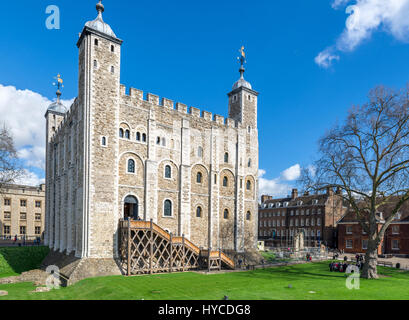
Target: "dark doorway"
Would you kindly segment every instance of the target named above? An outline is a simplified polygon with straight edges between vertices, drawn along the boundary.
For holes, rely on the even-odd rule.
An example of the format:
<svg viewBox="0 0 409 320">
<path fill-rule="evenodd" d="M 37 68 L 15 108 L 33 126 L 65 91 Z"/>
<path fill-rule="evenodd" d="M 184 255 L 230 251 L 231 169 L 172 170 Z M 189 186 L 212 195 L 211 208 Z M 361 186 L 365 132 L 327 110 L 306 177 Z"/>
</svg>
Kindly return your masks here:
<svg viewBox="0 0 409 320">
<path fill-rule="evenodd" d="M 138 201 L 136 197 L 132 196 L 127 196 L 124 202 L 124 219 L 127 220 L 129 219 L 134 220 L 139 220 L 138 203 Z"/>
</svg>

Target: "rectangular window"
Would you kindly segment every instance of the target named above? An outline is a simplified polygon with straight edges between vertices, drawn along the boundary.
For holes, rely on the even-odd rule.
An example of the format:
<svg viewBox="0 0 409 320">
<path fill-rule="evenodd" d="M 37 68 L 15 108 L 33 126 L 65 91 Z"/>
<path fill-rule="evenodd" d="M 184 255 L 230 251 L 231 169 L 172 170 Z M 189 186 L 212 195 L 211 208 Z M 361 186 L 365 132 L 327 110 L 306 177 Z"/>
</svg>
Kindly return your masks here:
<svg viewBox="0 0 409 320">
<path fill-rule="evenodd" d="M 395 234 L 399 234 L 399 226 L 392 226 L 392 234 L 397 235 Z"/>
<path fill-rule="evenodd" d="M 27 214 L 25 213 L 20 213 L 20 220 L 26 220 L 27 218 Z"/>
<path fill-rule="evenodd" d="M 399 240 L 392 240 L 392 250 L 397 250 L 401 249 L 399 247 Z"/>
<path fill-rule="evenodd" d="M 20 200 L 20 206 L 22 207 L 26 207 L 27 203 L 27 201 L 25 200 Z"/>
<path fill-rule="evenodd" d="M 4 219 L 6 220 L 10 220 L 11 218 L 11 212 L 4 212 Z"/>
<path fill-rule="evenodd" d="M 36 201 L 35 204 L 36 209 L 37 208 L 41 208 L 41 201 Z"/>
<path fill-rule="evenodd" d="M 26 233 L 26 226 L 20 226 L 20 235 L 25 235 Z"/>
<path fill-rule="evenodd" d="M 368 240 L 362 240 L 362 248 L 363 250 L 367 250 L 368 248 Z"/>
<path fill-rule="evenodd" d="M 10 226 L 6 226 L 6 224 L 3 229 L 4 233 L 4 235 L 10 235 Z"/>
<path fill-rule="evenodd" d="M 9 199 L 4 199 L 4 206 L 10 206 L 11 204 L 11 200 Z"/>
<path fill-rule="evenodd" d="M 37 213 L 36 215 L 35 213 L 35 220 L 37 221 L 41 221 L 41 214 Z"/>
<path fill-rule="evenodd" d="M 347 226 L 346 229 L 346 234 L 352 234 L 352 226 Z"/>
<path fill-rule="evenodd" d="M 41 233 L 41 227 L 37 226 L 35 228 L 35 233 L 36 235 L 40 235 Z"/>
<path fill-rule="evenodd" d="M 346 240 L 346 248 L 348 249 L 352 249 L 353 245 L 353 241 L 350 239 L 348 240 Z"/>
</svg>

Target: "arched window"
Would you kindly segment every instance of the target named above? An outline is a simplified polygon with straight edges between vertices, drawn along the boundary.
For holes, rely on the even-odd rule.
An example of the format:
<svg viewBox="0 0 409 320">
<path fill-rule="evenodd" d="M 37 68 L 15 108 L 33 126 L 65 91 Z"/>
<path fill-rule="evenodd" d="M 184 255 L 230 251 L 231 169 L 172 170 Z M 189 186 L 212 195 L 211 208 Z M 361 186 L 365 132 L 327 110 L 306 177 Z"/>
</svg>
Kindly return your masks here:
<svg viewBox="0 0 409 320">
<path fill-rule="evenodd" d="M 106 146 L 106 137 L 102 137 L 102 141 L 101 144 L 102 142 L 102 146 Z"/>
<path fill-rule="evenodd" d="M 136 134 L 136 140 L 139 141 L 141 140 L 141 134 L 142 133 L 138 132 Z"/>
<path fill-rule="evenodd" d="M 157 137 L 157 142 L 156 140 L 157 145 L 160 145 L 161 141 L 161 138 L 159 137 Z"/>
<path fill-rule="evenodd" d="M 246 215 L 246 218 L 249 222 L 251 219 L 251 213 L 249 210 Z"/>
<path fill-rule="evenodd" d="M 201 184 L 202 182 L 202 174 L 203 173 L 199 172 L 197 174 L 197 183 Z"/>
<path fill-rule="evenodd" d="M 248 160 L 248 167 L 250 168 L 252 163 L 251 158 Z"/>
<path fill-rule="evenodd" d="M 130 139 L 130 132 L 131 131 L 127 130 L 125 132 L 125 137 L 126 139 Z"/>
<path fill-rule="evenodd" d="M 171 168 L 168 164 L 165 168 L 165 178 L 170 179 L 172 178 Z"/>
<path fill-rule="evenodd" d="M 203 148 L 202 147 L 198 147 L 198 157 L 202 157 L 203 155 Z"/>
<path fill-rule="evenodd" d="M 114 73 L 115 71 L 115 70 L 114 66 L 111 66 L 111 73 Z"/>
<path fill-rule="evenodd" d="M 229 217 L 229 213 L 228 209 L 225 209 L 224 212 L 224 219 L 228 219 Z"/>
<path fill-rule="evenodd" d="M 227 163 L 229 162 L 229 154 L 226 152 L 224 156 L 224 162 Z"/>
<path fill-rule="evenodd" d="M 228 179 L 229 178 L 225 177 L 223 179 L 223 187 L 228 187 Z"/>
<path fill-rule="evenodd" d="M 121 127 L 119 130 L 119 137 L 122 138 L 124 137 L 124 131 Z"/>
<path fill-rule="evenodd" d="M 98 67 L 98 63 L 97 60 L 94 60 L 94 68 L 97 68 Z"/>
<path fill-rule="evenodd" d="M 169 200 L 165 200 L 164 205 L 164 216 L 169 217 L 173 216 L 172 215 L 172 202 Z"/>
<path fill-rule="evenodd" d="M 162 146 L 166 146 L 166 138 L 162 138 Z"/>
<path fill-rule="evenodd" d="M 129 159 L 128 162 L 128 173 L 135 173 L 135 161 L 133 159 Z"/>
<path fill-rule="evenodd" d="M 147 141 L 147 137 L 145 133 L 143 133 L 142 136 L 142 142 L 146 142 Z"/>
<path fill-rule="evenodd" d="M 202 209 L 199 205 L 196 210 L 196 217 L 200 218 L 202 215 Z"/>
<path fill-rule="evenodd" d="M 246 186 L 247 190 L 251 190 L 251 181 L 248 180 Z"/>
</svg>

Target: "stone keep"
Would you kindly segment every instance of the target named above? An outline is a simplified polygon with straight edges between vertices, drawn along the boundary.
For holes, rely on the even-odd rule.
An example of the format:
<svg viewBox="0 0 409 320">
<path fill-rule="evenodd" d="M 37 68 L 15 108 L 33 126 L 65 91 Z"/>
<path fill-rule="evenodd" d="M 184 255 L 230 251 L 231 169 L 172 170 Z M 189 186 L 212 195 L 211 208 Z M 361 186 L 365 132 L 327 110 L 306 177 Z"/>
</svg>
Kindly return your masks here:
<svg viewBox="0 0 409 320">
<path fill-rule="evenodd" d="M 68 111 L 64 108 L 59 99 L 47 110 L 46 191 L 46 227 L 45 240 L 48 246 L 55 251 L 80 258 L 116 259 L 118 252 L 118 222 L 124 218 L 128 199 L 132 198 L 134 207 L 140 219 L 154 222 L 175 235 L 184 235 L 194 243 L 204 248 L 243 251 L 256 248 L 257 241 L 258 149 L 257 106 L 258 94 L 243 77 L 244 67 L 240 69 L 241 76 L 228 95 L 229 119 L 216 115 L 166 99 L 148 93 L 145 98 L 142 91 L 132 88 L 127 91 L 120 83 L 122 42 L 102 19 L 103 6 L 100 2 L 97 6 L 98 17 L 85 25 L 77 44 L 79 51 L 79 71 L 78 96 Z M 171 204 L 171 216 L 165 214 L 165 201 Z M 135 170 L 128 170 L 131 161 Z M 170 176 L 165 173 L 170 170 Z"/>
</svg>

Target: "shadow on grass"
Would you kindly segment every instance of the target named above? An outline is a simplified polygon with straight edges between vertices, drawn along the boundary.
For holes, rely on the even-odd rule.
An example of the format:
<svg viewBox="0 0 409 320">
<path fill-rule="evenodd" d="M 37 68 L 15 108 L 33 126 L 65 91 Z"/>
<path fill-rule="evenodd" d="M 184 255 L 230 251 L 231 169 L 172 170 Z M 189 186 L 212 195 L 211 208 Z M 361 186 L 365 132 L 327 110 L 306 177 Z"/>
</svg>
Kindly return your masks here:
<svg viewBox="0 0 409 320">
<path fill-rule="evenodd" d="M 0 274 L 10 274 L 15 273 L 20 274 L 24 272 L 39 268 L 42 262 L 49 252 L 49 248 L 41 246 L 37 247 L 6 247 L 0 248 Z"/>
</svg>

